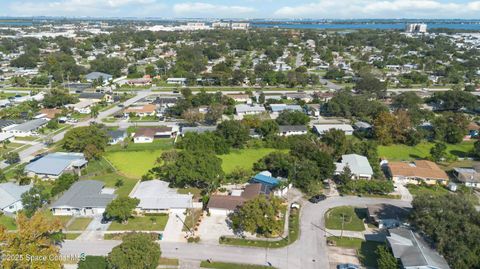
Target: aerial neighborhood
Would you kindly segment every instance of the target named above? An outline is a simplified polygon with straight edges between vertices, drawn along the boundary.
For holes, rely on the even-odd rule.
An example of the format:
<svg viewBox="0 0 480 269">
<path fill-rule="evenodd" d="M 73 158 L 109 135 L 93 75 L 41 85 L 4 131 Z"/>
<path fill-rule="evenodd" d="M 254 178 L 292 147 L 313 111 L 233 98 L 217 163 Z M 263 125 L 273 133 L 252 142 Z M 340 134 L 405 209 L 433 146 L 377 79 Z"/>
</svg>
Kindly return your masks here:
<svg viewBox="0 0 480 269">
<path fill-rule="evenodd" d="M 46 17 L 31 24 L 0 24 L 0 240 L 0 268 L 285 268 L 480 269 L 480 36 L 478 31 L 430 29 L 423 23 L 402 22 L 406 29 L 356 29 L 342 32 L 334 29 L 263 27 L 249 20 L 184 21 L 161 23 L 157 21 L 74 19 L 58 20 Z M 54 255 L 54 260 L 15 261 L 4 255 Z"/>
</svg>

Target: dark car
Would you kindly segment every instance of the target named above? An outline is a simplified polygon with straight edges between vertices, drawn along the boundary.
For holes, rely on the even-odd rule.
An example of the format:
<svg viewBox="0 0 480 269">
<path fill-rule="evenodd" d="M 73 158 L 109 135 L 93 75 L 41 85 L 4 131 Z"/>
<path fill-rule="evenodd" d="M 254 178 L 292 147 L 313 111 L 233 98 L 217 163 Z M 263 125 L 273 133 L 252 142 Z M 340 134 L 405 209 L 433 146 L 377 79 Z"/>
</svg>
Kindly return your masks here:
<svg viewBox="0 0 480 269">
<path fill-rule="evenodd" d="M 104 213 L 103 216 L 101 220 L 101 224 L 106 224 L 111 221 L 110 217 L 109 219 Z"/>
<path fill-rule="evenodd" d="M 337 264 L 337 269 L 358 269 L 361 268 L 357 265 L 351 264 L 339 264 L 338 266 Z"/>
<path fill-rule="evenodd" d="M 317 203 L 322 201 L 326 199 L 327 197 L 325 195 L 321 194 L 317 195 L 316 195 L 310 198 L 309 201 L 312 203 Z"/>
</svg>

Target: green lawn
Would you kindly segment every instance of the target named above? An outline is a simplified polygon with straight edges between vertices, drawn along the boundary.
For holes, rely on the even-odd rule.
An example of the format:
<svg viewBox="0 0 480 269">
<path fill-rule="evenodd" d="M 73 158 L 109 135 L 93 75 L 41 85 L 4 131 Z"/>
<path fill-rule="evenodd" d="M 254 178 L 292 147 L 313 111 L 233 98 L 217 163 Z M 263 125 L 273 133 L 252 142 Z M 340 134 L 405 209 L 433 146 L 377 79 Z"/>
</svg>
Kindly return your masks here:
<svg viewBox="0 0 480 269">
<path fill-rule="evenodd" d="M 125 151 L 107 152 L 105 156 L 113 165 L 120 173 L 128 177 L 139 179 L 151 169 L 155 166 L 156 160 L 162 155 L 163 150 L 158 150 L 138 151 Z"/>
<path fill-rule="evenodd" d="M 92 218 L 76 218 L 71 224 L 67 226 L 67 230 L 74 231 L 84 231 L 90 223 L 92 220 Z"/>
<path fill-rule="evenodd" d="M 222 167 L 225 173 L 230 173 L 236 169 L 241 168 L 247 170 L 252 170 L 253 164 L 262 158 L 275 150 L 276 149 L 264 148 L 258 149 L 251 149 L 233 150 L 228 154 L 218 156 L 223 160 Z"/>
<path fill-rule="evenodd" d="M 418 159 L 422 159 L 430 156 L 430 149 L 433 147 L 434 143 L 428 142 L 423 142 L 415 146 L 409 146 L 401 144 L 397 144 L 388 146 L 378 146 L 378 152 L 379 156 L 387 159 L 393 161 L 405 161 Z M 473 149 L 473 142 L 468 141 L 457 144 L 447 144 L 447 151 L 448 153 L 458 157 L 466 157 L 470 156 Z"/>
<path fill-rule="evenodd" d="M 167 258 L 161 257 L 159 260 L 159 265 L 174 266 L 178 266 L 179 264 L 179 260 L 174 258 Z"/>
<path fill-rule="evenodd" d="M 329 210 L 325 213 L 325 225 L 327 229 L 342 230 L 342 218 L 343 220 L 343 229 L 351 231 L 364 231 L 365 229 L 364 224 L 362 219 L 364 216 L 364 212 L 360 209 L 348 206 L 343 206 L 339 207 L 336 207 Z"/>
<path fill-rule="evenodd" d="M 22 141 L 34 141 L 40 138 L 36 136 L 28 136 L 26 137 L 15 137 L 15 140 Z"/>
<path fill-rule="evenodd" d="M 408 184 L 407 187 L 410 193 L 414 196 L 440 196 L 449 193 L 449 191 L 444 187 L 439 185 L 431 186 L 416 185 L 412 184 Z"/>
<path fill-rule="evenodd" d="M 220 244 L 234 245 L 239 246 L 257 247 L 264 248 L 281 248 L 286 246 L 294 242 L 298 239 L 299 233 L 299 216 L 298 211 L 294 209 L 291 212 L 289 220 L 289 236 L 278 241 L 253 240 L 238 238 L 233 238 L 221 237 L 219 240 Z"/>
<path fill-rule="evenodd" d="M 74 240 L 80 236 L 82 234 L 80 233 L 66 233 L 65 235 L 65 239 L 68 240 Z"/>
<path fill-rule="evenodd" d="M 127 230 L 132 231 L 163 231 L 165 227 L 168 220 L 168 215 L 164 214 L 166 215 L 152 216 L 136 217 L 129 219 L 127 224 L 124 224 L 113 221 L 107 230 L 112 231 L 123 231 Z M 152 218 L 156 219 L 153 223 Z"/>
<path fill-rule="evenodd" d="M 112 145 L 106 148 L 107 153 L 108 152 L 112 152 L 121 151 L 123 152 L 128 151 L 143 151 L 162 150 L 166 150 L 173 149 L 173 139 L 156 139 L 151 143 L 134 143 L 131 141 L 125 146 L 120 145 L 122 144 Z M 129 128 L 129 133 L 134 132 L 135 128 L 131 128 L 130 130 Z"/>
<path fill-rule="evenodd" d="M 365 241 L 361 239 L 357 238 L 353 238 L 345 237 L 342 238 L 338 237 L 328 237 L 326 240 L 335 242 L 337 247 L 357 249 L 357 255 L 360 261 L 364 266 L 369 267 L 376 268 L 378 267 L 377 262 L 378 258 L 376 252 L 377 247 L 385 244 L 379 242 L 369 241 Z"/>
<path fill-rule="evenodd" d="M 14 218 L 5 215 L 1 215 L 0 218 L 0 226 L 4 226 L 7 230 L 15 230 L 17 229 L 16 224 L 16 222 Z"/>
<path fill-rule="evenodd" d="M 272 268 L 274 269 L 275 267 L 264 266 L 260 265 L 242 264 L 231 263 L 217 262 L 213 262 L 209 263 L 208 261 L 202 261 L 200 265 L 201 268 L 207 268 L 226 269 L 263 269 Z"/>
<path fill-rule="evenodd" d="M 91 161 L 86 168 L 82 171 L 82 175 L 81 179 L 84 180 L 84 179 L 97 180 L 104 182 L 106 187 L 113 188 L 117 188 L 116 193 L 117 195 L 122 196 L 128 196 L 138 180 L 137 178 L 133 178 L 127 177 L 116 172 L 114 167 L 111 166 L 107 160 L 103 158 L 99 160 Z M 123 186 L 118 187 L 118 189 L 115 185 L 119 179 L 123 181 Z"/>
</svg>

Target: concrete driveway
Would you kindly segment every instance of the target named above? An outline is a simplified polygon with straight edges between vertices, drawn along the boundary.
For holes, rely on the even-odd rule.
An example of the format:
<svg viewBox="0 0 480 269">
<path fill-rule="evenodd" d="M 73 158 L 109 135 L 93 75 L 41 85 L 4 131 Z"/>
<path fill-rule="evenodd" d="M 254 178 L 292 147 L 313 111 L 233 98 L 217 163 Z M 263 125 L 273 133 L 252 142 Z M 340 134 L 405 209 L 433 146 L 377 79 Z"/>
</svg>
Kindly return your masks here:
<svg viewBox="0 0 480 269">
<path fill-rule="evenodd" d="M 329 268 L 330 262 L 326 240 L 324 216 L 325 212 L 330 208 L 340 206 L 348 206 L 365 207 L 370 204 L 375 204 L 384 203 L 404 207 L 411 207 L 410 202 L 393 199 L 371 198 L 347 196 L 343 197 L 331 197 L 317 204 L 313 204 L 305 202 L 301 211 L 300 236 L 298 240 L 292 244 L 284 248 L 276 249 L 270 249 L 230 246 L 210 243 L 208 241 L 197 244 L 193 243 L 188 243 L 160 242 L 163 257 L 193 260 L 200 260 L 211 259 L 215 261 L 221 261 L 239 263 L 247 263 L 265 265 L 269 262 L 275 267 L 280 268 L 295 269 L 299 268 L 306 269 L 318 269 Z M 84 253 L 88 255 L 105 255 L 109 253 L 112 248 L 120 243 L 120 241 L 110 240 L 102 240 L 96 241 L 92 244 L 82 241 L 75 240 L 73 241 L 67 240 L 63 245 L 61 250 L 62 254 L 75 254 Z"/>
<path fill-rule="evenodd" d="M 227 217 L 224 215 L 217 215 L 213 214 L 210 216 L 205 216 L 202 221 L 199 227 L 198 232 L 198 236 L 200 236 L 202 242 L 213 244 L 218 244 L 220 236 L 229 236 L 227 235 L 233 236 L 234 234 L 232 230 L 227 223 Z"/>
</svg>

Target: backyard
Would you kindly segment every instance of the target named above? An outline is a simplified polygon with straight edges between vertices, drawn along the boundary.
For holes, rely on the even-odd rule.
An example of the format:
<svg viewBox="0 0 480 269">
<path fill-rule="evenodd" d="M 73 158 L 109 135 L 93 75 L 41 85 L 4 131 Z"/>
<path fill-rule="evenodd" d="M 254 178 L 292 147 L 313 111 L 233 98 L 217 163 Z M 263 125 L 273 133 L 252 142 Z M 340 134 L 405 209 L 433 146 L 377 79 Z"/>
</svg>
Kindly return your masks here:
<svg viewBox="0 0 480 269">
<path fill-rule="evenodd" d="M 347 206 L 343 206 L 339 207 L 336 207 L 329 210 L 325 213 L 325 227 L 328 229 L 337 230 L 341 230 L 343 225 L 343 230 L 356 231 L 364 231 L 365 229 L 363 218 L 365 217 L 365 213 L 363 209 Z"/>
<path fill-rule="evenodd" d="M 241 168 L 246 170 L 251 171 L 255 162 L 272 152 L 276 149 L 264 148 L 255 149 L 250 149 L 233 150 L 228 154 L 219 156 L 222 160 L 222 168 L 226 174 L 230 173 L 236 169 Z"/>
<path fill-rule="evenodd" d="M 406 161 L 418 159 L 422 159 L 430 156 L 430 150 L 434 145 L 434 143 L 428 142 L 423 142 L 415 146 L 409 146 L 401 144 L 397 144 L 386 146 L 378 146 L 378 153 L 380 157 L 385 158 L 392 161 Z M 470 156 L 473 149 L 473 142 L 468 141 L 457 144 L 447 144 L 447 153 L 457 157 L 462 158 Z"/>
</svg>

